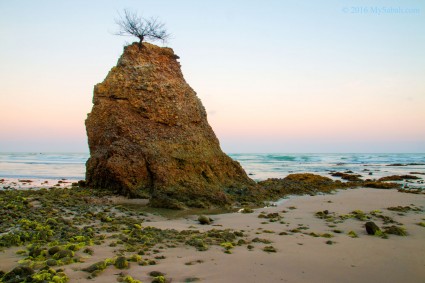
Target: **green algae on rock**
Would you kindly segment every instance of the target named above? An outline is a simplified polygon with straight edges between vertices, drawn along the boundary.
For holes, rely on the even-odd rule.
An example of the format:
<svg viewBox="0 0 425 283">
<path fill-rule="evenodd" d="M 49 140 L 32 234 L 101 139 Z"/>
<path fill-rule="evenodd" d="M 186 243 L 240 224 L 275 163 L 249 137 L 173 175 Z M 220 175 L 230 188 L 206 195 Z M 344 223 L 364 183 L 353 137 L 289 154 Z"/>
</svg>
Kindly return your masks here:
<svg viewBox="0 0 425 283">
<path fill-rule="evenodd" d="M 401 186 L 401 184 L 391 182 L 377 181 L 364 181 L 366 182 L 362 182 L 361 185 L 368 188 L 381 189 L 389 189 L 400 188 Z"/>
<path fill-rule="evenodd" d="M 314 174 L 308 173 L 301 173 L 297 174 L 291 174 L 282 179 L 272 178 L 258 183 L 262 190 L 260 195 L 264 199 L 277 199 L 287 195 L 300 195 L 307 194 L 314 195 L 318 193 L 329 193 L 337 189 L 351 187 L 351 184 L 343 183 L 339 181 L 335 181 L 329 178 Z"/>
<path fill-rule="evenodd" d="M 386 227 L 384 227 L 384 233 L 389 234 L 391 234 L 401 236 L 406 236 L 408 235 L 405 228 L 393 225 L 392 226 Z"/>
<path fill-rule="evenodd" d="M 129 263 L 126 258 L 127 257 L 121 256 L 117 257 L 114 263 L 114 266 L 119 269 L 128 269 L 129 267 Z"/>
<path fill-rule="evenodd" d="M 35 272 L 32 268 L 24 266 L 18 266 L 13 269 L 9 272 L 7 273 L 1 278 L 2 282 L 21 282 L 30 281 L 32 278 L 32 276 Z"/>
<path fill-rule="evenodd" d="M 125 267 L 127 262 L 136 262 L 140 265 L 155 265 L 165 257 L 161 255 L 156 255 L 154 259 L 148 257 L 149 254 L 158 254 L 165 247 L 176 247 L 181 246 L 192 247 L 198 250 L 207 250 L 211 246 L 219 246 L 223 243 L 230 243 L 234 246 L 239 245 L 246 245 L 248 241 L 242 231 L 212 229 L 204 232 L 193 230 L 160 229 L 144 225 L 145 214 L 134 213 L 131 209 L 125 209 L 99 201 L 102 197 L 97 197 L 94 191 L 79 188 L 67 189 L 58 188 L 50 190 L 8 191 L 0 193 L 0 229 L 5 232 L 0 237 L 0 246 L 5 248 L 12 246 L 26 246 L 18 253 L 22 258 L 18 264 L 24 265 L 32 270 L 38 279 L 44 277 L 61 282 L 66 282 L 67 278 L 65 274 L 59 272 L 55 275 L 44 268 L 80 263 L 82 254 L 90 254 L 95 250 L 88 246 L 96 244 L 105 245 L 115 242 L 119 247 L 115 253 L 117 257 L 109 258 L 87 266 L 83 266 L 83 270 L 89 273 L 88 277 L 93 278 L 100 275 L 108 266 L 114 265 Z M 48 230 L 48 237 L 40 237 L 36 236 L 21 239 L 19 235 L 24 235 L 31 229 L 38 229 L 42 232 Z M 123 252 L 127 253 L 121 265 L 118 260 Z M 101 221 L 104 216 L 110 217 L 112 221 Z M 24 200 L 33 205 L 23 205 Z M 16 238 L 20 240 L 9 241 Z"/>
<path fill-rule="evenodd" d="M 102 270 L 106 269 L 107 265 L 104 260 L 99 262 L 95 263 L 87 267 L 82 269 L 83 271 L 87 272 L 92 273 L 96 271 L 104 271 Z"/>
<path fill-rule="evenodd" d="M 377 180 L 379 181 L 398 181 L 409 180 L 420 179 L 419 177 L 412 175 L 393 175 L 389 176 L 383 177 L 379 179 Z"/>
<path fill-rule="evenodd" d="M 416 212 L 420 212 L 423 211 L 423 210 L 417 207 L 411 206 L 395 206 L 393 207 L 388 207 L 387 209 L 391 211 L 403 212 L 404 213 L 412 211 Z"/>
<path fill-rule="evenodd" d="M 358 237 L 357 233 L 353 231 L 349 231 L 347 234 L 349 237 L 354 238 L 358 238 Z"/>
<path fill-rule="evenodd" d="M 132 276 L 128 275 L 122 278 L 122 282 L 129 283 L 142 283 L 141 281 L 133 278 Z"/>
<path fill-rule="evenodd" d="M 211 223 L 213 220 L 207 216 L 203 215 L 200 215 L 198 218 L 199 223 L 203 225 L 207 225 L 211 224 Z"/>
<path fill-rule="evenodd" d="M 340 177 L 344 180 L 355 182 L 362 181 L 361 176 L 362 175 L 356 174 L 352 174 L 352 171 L 351 173 L 343 172 L 335 172 L 330 174 L 332 175 L 330 176 L 336 177 Z"/>
<path fill-rule="evenodd" d="M 240 213 L 248 214 L 249 213 L 253 213 L 254 211 L 252 208 L 246 207 L 242 209 L 241 208 Z"/>
<path fill-rule="evenodd" d="M 263 248 L 263 252 L 264 251 L 268 253 L 275 253 L 278 251 L 272 246 L 266 246 Z"/>
<path fill-rule="evenodd" d="M 365 228 L 367 232 L 367 234 L 372 235 L 378 235 L 381 231 L 380 229 L 374 222 L 370 221 L 365 223 Z"/>
</svg>

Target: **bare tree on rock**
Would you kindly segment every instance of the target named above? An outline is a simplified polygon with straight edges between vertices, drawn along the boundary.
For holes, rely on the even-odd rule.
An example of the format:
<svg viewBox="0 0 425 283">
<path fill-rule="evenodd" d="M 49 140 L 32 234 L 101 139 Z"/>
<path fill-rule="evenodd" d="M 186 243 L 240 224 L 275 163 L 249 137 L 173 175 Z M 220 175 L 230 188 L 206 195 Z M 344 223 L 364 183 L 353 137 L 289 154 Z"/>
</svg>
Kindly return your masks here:
<svg viewBox="0 0 425 283">
<path fill-rule="evenodd" d="M 156 18 L 151 18 L 147 19 L 140 16 L 135 12 L 124 9 L 124 15 L 120 14 L 118 19 L 115 20 L 116 23 L 120 28 L 116 35 L 125 36 L 134 36 L 138 38 L 140 47 L 142 47 L 142 42 L 145 40 L 155 41 L 158 40 L 166 41 L 170 36 L 170 35 L 165 28 L 165 25 Z"/>
</svg>

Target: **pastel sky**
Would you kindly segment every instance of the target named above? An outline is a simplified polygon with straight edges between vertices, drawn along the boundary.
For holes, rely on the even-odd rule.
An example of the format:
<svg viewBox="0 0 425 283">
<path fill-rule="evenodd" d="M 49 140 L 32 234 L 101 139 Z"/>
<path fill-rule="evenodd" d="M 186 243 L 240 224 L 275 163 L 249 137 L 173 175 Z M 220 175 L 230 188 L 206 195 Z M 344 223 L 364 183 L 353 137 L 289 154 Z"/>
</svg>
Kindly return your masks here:
<svg viewBox="0 0 425 283">
<path fill-rule="evenodd" d="M 117 29 L 113 19 L 125 8 L 137 11 L 147 17 L 158 16 L 166 25 L 173 38 L 167 43 L 179 56 L 185 78 L 197 93 L 207 110 L 209 121 L 220 140 L 223 150 L 229 153 L 247 152 L 425 152 L 425 1 L 341 0 L 337 1 L 297 0 L 202 0 L 133 0 L 75 0 L 71 1 L 49 0 L 0 0 L 0 151 L 88 152 L 84 121 L 91 108 L 93 86 L 104 79 L 110 69 L 114 66 L 126 43 L 133 42 L 132 38 L 112 35 Z"/>
</svg>

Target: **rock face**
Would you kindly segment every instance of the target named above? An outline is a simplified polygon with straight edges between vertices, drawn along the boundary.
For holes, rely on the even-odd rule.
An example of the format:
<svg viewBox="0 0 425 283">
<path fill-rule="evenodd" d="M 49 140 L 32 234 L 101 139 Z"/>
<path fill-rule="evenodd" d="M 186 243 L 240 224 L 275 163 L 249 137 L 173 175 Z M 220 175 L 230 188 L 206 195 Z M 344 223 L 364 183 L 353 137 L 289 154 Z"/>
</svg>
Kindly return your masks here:
<svg viewBox="0 0 425 283">
<path fill-rule="evenodd" d="M 111 190 L 121 194 L 132 196 L 150 196 L 152 206 L 178 208 L 184 205 L 198 207 L 213 205 L 221 206 L 230 203 L 231 196 L 246 191 L 255 184 L 246 174 L 239 164 L 224 154 L 220 148 L 219 142 L 207 121 L 206 111 L 193 90 L 184 80 L 177 57 L 171 48 L 162 48 L 145 42 L 142 49 L 137 43 L 125 47 L 123 54 L 102 83 L 97 84 L 94 89 L 93 108 L 86 121 L 86 127 L 90 152 L 90 157 L 86 165 L 86 179 L 88 187 Z"/>
</svg>

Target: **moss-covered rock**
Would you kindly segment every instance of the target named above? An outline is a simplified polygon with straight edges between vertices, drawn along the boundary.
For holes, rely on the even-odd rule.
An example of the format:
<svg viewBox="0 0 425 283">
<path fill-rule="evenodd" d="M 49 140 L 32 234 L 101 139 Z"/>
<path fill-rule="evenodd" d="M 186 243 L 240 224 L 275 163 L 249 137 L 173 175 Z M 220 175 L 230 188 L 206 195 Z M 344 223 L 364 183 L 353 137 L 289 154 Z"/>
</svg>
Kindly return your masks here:
<svg viewBox="0 0 425 283">
<path fill-rule="evenodd" d="M 100 261 L 100 262 L 95 263 L 87 267 L 82 269 L 83 271 L 91 273 L 99 270 L 102 271 L 105 269 L 106 269 L 107 265 L 104 261 Z"/>
<path fill-rule="evenodd" d="M 123 276 L 122 282 L 129 283 L 142 283 L 141 281 L 133 278 L 132 276 L 128 275 L 124 277 Z"/>
<path fill-rule="evenodd" d="M 401 212 L 406 213 L 412 211 L 414 211 L 419 212 L 423 210 L 417 207 L 411 206 L 395 206 L 393 207 L 388 207 L 387 209 L 391 211 Z"/>
<path fill-rule="evenodd" d="M 209 246 L 208 245 L 204 240 L 204 239 L 198 237 L 194 237 L 187 241 L 186 240 L 186 244 L 187 244 L 194 247 L 199 251 L 204 251 L 208 250 Z"/>
<path fill-rule="evenodd" d="M 49 255 L 53 255 L 60 251 L 62 249 L 58 246 L 54 246 L 48 249 L 48 253 Z"/>
<path fill-rule="evenodd" d="M 86 247 L 83 251 L 83 253 L 90 254 L 88 255 L 93 255 L 94 254 L 94 250 L 92 248 L 88 247 Z"/>
<path fill-rule="evenodd" d="M 168 283 L 169 281 L 163 276 L 156 276 L 156 278 L 155 276 L 151 282 L 154 283 Z"/>
<path fill-rule="evenodd" d="M 37 245 L 30 245 L 28 249 L 29 252 L 29 256 L 34 258 L 40 256 L 42 253 L 44 249 L 40 247 Z"/>
<path fill-rule="evenodd" d="M 351 213 L 354 217 L 355 218 L 361 221 L 366 221 L 370 219 L 370 217 L 364 212 L 360 210 L 355 210 L 351 212 Z"/>
<path fill-rule="evenodd" d="M 340 177 L 345 180 L 353 182 L 358 182 L 362 181 L 361 176 L 361 175 L 344 172 L 335 172 L 330 174 L 332 175 L 330 176 L 336 177 Z"/>
<path fill-rule="evenodd" d="M 46 265 L 49 266 L 57 266 L 58 264 L 57 260 L 53 259 L 49 259 L 46 261 Z"/>
<path fill-rule="evenodd" d="M 129 268 L 129 263 L 126 258 L 127 257 L 121 256 L 119 256 L 115 261 L 114 266 L 119 269 L 125 269 Z"/>
<path fill-rule="evenodd" d="M 401 184 L 391 182 L 373 181 L 366 181 L 361 183 L 361 186 L 369 188 L 382 189 L 389 189 L 400 188 L 401 186 Z"/>
<path fill-rule="evenodd" d="M 263 188 L 262 195 L 265 199 L 277 199 L 287 195 L 299 195 L 308 194 L 312 195 L 316 194 L 320 192 L 328 193 L 334 190 L 344 188 L 350 185 L 345 184 L 339 181 L 334 181 L 329 178 L 314 174 L 306 173 L 302 173 L 298 174 L 291 174 L 283 179 L 278 179 L 274 178 L 265 180 L 258 183 L 261 188 Z"/>
<path fill-rule="evenodd" d="M 4 275 L 2 279 L 1 277 L 2 282 L 10 283 L 27 282 L 31 282 L 32 278 L 31 279 L 32 276 L 35 272 L 32 268 L 24 266 L 18 266 L 13 269 L 9 272 Z"/>
<path fill-rule="evenodd" d="M 148 274 L 152 277 L 165 276 L 165 273 L 158 271 L 152 271 Z"/>
<path fill-rule="evenodd" d="M 353 231 L 350 231 L 346 234 L 352 238 L 358 238 L 358 237 L 357 233 Z"/>
<path fill-rule="evenodd" d="M 70 258 L 74 256 L 74 252 L 70 250 L 61 250 L 59 251 L 53 255 L 53 258 L 56 259 L 62 259 L 68 257 Z"/>
<path fill-rule="evenodd" d="M 275 253 L 278 251 L 272 246 L 265 246 L 263 249 L 263 251 L 270 253 Z"/>
<path fill-rule="evenodd" d="M 212 219 L 207 216 L 203 215 L 200 215 L 198 218 L 199 223 L 203 225 L 207 225 L 211 224 L 212 220 Z"/>
<path fill-rule="evenodd" d="M 36 282 L 43 283 L 48 282 L 61 283 L 65 283 L 69 281 L 69 279 L 67 275 L 63 272 L 58 272 L 51 268 L 43 268 L 36 273 L 32 275 L 32 281 L 30 282 Z"/>
<path fill-rule="evenodd" d="M 412 175 L 393 175 L 389 176 L 383 177 L 379 179 L 377 180 L 379 181 L 401 181 L 405 180 L 420 179 L 419 177 Z"/>
<path fill-rule="evenodd" d="M 365 223 L 365 227 L 367 234 L 372 235 L 378 235 L 381 231 L 380 229 L 374 222 L 370 221 Z"/>
<path fill-rule="evenodd" d="M 240 212 L 245 214 L 252 213 L 255 211 L 251 208 L 247 207 L 242 209 L 241 208 Z"/>
<path fill-rule="evenodd" d="M 384 232 L 387 234 L 391 234 L 401 236 L 406 236 L 408 235 L 405 228 L 393 225 L 392 226 L 386 227 L 385 228 Z"/>
</svg>

